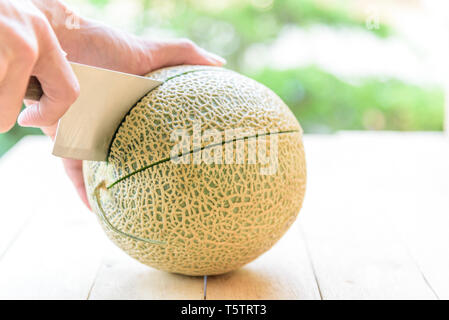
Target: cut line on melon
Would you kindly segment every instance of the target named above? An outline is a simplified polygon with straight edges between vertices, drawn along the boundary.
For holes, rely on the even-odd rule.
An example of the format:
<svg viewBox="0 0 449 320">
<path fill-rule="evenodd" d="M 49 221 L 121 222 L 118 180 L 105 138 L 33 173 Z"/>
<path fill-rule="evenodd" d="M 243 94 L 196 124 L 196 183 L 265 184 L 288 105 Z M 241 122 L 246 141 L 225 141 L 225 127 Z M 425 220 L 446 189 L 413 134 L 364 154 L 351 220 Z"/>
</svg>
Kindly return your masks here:
<svg viewBox="0 0 449 320">
<path fill-rule="evenodd" d="M 112 144 L 115 139 L 118 132 L 122 125 L 125 121 L 127 116 L 131 113 L 135 106 L 137 106 L 141 100 L 139 100 L 139 101 L 135 103 L 125 115 L 115 131 L 110 142 L 110 144 L 108 150 L 108 156 L 106 162 L 107 164 L 109 161 L 109 156 Z M 164 85 L 166 83 L 171 80 L 182 76 L 188 74 L 199 72 L 207 72 L 211 70 L 210 68 L 208 69 L 198 69 L 186 71 L 166 78 L 163 82 L 159 87 Z M 221 72 L 225 71 L 225 69 L 217 68 L 216 72 L 217 71 L 221 71 Z M 152 90 L 145 95 L 145 96 L 149 94 Z"/>
<path fill-rule="evenodd" d="M 222 145 L 222 146 L 226 144 L 253 138 L 278 134 L 283 134 L 296 133 L 301 132 L 298 130 L 286 130 L 288 131 L 272 132 L 264 133 L 255 135 L 237 138 L 227 141 L 223 141 L 220 143 L 211 144 L 200 148 L 190 150 L 189 152 L 180 154 L 176 157 L 182 157 L 188 155 L 218 146 Z M 108 186 L 107 185 L 107 189 L 110 189 L 119 183 L 136 174 L 145 170 L 149 169 L 158 165 L 166 162 L 172 160 L 172 158 L 168 157 L 151 164 L 143 167 L 124 176 L 115 181 Z"/>
</svg>

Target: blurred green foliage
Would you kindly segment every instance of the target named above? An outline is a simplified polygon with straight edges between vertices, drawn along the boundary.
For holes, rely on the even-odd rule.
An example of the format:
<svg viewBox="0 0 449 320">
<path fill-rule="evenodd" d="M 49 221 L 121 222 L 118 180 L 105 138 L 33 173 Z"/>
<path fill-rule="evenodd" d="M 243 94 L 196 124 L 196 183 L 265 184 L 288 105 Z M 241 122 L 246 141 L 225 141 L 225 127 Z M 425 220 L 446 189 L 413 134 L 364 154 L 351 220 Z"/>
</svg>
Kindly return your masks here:
<svg viewBox="0 0 449 320">
<path fill-rule="evenodd" d="M 22 138 L 27 135 L 39 135 L 43 133 L 38 129 L 34 128 L 24 128 L 17 125 L 15 125 L 9 132 L 4 134 L 0 134 L 0 157 L 5 153 L 18 142 Z"/>
<path fill-rule="evenodd" d="M 245 65 L 245 53 L 253 44 L 269 44 L 277 39 L 285 26 L 293 26 L 306 29 L 311 25 L 322 24 L 336 28 L 350 28 L 374 34 L 380 38 L 387 38 L 395 32 L 388 25 L 382 24 L 379 29 L 367 30 L 365 26 L 365 16 L 360 17 L 348 7 L 347 1 L 288 0 L 223 0 L 219 1 L 201 0 L 129 0 L 139 7 L 133 19 L 131 31 L 140 34 L 147 34 L 159 30 L 169 31 L 170 35 L 190 38 L 201 46 L 224 56 L 228 61 L 227 67 L 247 75 L 265 84 L 279 95 L 289 106 L 300 121 L 306 132 L 316 132 L 327 133 L 342 129 L 349 130 L 381 129 L 396 130 L 442 130 L 443 116 L 443 94 L 441 89 L 414 85 L 393 79 L 368 78 L 349 83 L 330 73 L 313 66 L 301 68 L 282 70 L 264 67 L 260 70 L 253 70 Z M 0 134 L 0 156 L 26 134 L 38 134 L 39 130 L 16 127 L 7 134 Z M 102 18 L 108 6 L 115 6 L 115 0 L 67 0 L 75 6 L 79 3 L 88 4 Z"/>
<path fill-rule="evenodd" d="M 263 70 L 250 76 L 264 84 L 280 95 L 300 121 L 305 132 L 334 132 L 341 129 L 360 130 L 372 129 L 399 130 L 407 131 L 416 130 L 442 130 L 444 97 L 442 90 L 438 88 L 422 88 L 416 85 L 409 84 L 393 79 L 381 80 L 373 78 L 364 79 L 354 84 L 346 82 L 313 66 L 304 68 L 281 71 L 270 69 Z"/>
<path fill-rule="evenodd" d="M 256 43 L 267 43 L 275 39 L 286 25 L 305 27 L 321 23 L 338 28 L 339 27 L 356 28 L 366 30 L 364 17 L 360 17 L 351 12 L 347 2 L 341 1 L 324 5 L 323 1 L 309 0 L 261 0 L 221 1 L 221 5 L 214 1 L 187 0 L 140 0 L 142 3 L 143 13 L 136 22 L 134 31 L 139 34 L 144 32 L 146 28 L 150 26 L 172 31 L 178 36 L 189 38 L 201 46 L 224 56 L 228 61 L 227 67 L 240 71 L 246 67 L 241 64 L 243 55 L 248 47 Z M 380 37 L 384 38 L 392 34 L 392 29 L 383 23 L 379 28 L 374 28 L 370 32 Z M 98 6 L 103 6 L 106 0 L 90 0 L 90 2 Z"/>
</svg>

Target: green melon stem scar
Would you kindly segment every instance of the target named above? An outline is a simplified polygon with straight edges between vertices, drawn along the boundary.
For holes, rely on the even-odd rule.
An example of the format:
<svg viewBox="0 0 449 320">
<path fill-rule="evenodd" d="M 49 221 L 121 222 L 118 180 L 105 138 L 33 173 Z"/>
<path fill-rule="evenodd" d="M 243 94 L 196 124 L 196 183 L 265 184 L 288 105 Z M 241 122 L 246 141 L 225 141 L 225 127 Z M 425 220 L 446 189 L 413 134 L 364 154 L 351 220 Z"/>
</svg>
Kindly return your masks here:
<svg viewBox="0 0 449 320">
<path fill-rule="evenodd" d="M 105 182 L 103 181 L 95 188 L 94 192 L 95 200 L 101 214 L 101 218 L 109 228 L 117 233 L 135 240 L 142 241 L 153 244 L 160 245 L 164 245 L 167 243 L 166 242 L 148 239 L 140 238 L 124 232 L 118 229 L 114 226 L 112 224 L 107 218 L 100 201 L 100 191 L 101 189 L 105 189 L 106 191 Z"/>
<path fill-rule="evenodd" d="M 255 138 L 277 134 L 284 134 L 301 132 L 298 130 L 286 130 L 284 131 L 263 133 L 250 136 L 235 138 L 231 140 L 225 141 L 219 142 L 221 143 L 210 144 L 206 146 L 199 148 L 193 149 L 189 151 L 184 153 L 179 154 L 174 158 L 179 158 L 197 152 L 229 143 L 233 143 L 237 141 L 248 139 Z M 109 189 L 113 187 L 117 184 L 126 179 L 138 173 L 158 165 L 169 161 L 173 158 L 169 157 L 160 160 L 148 165 L 134 171 L 118 179 L 108 186 L 107 189 Z"/>
</svg>

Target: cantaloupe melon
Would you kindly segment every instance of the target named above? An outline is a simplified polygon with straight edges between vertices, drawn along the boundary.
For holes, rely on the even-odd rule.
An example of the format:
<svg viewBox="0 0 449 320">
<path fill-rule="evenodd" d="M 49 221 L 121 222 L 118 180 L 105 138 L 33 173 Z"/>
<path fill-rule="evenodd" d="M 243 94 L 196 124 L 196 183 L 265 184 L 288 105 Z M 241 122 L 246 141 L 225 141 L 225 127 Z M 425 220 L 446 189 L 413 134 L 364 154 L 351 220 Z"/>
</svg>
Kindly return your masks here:
<svg viewBox="0 0 449 320">
<path fill-rule="evenodd" d="M 272 247 L 294 222 L 302 205 L 306 183 L 306 170 L 301 127 L 292 113 L 277 95 L 261 84 L 237 73 L 219 67 L 191 66 L 179 66 L 158 70 L 146 76 L 165 82 L 149 93 L 132 108 L 119 127 L 111 144 L 108 162 L 84 161 L 84 176 L 90 203 L 109 238 L 128 254 L 144 264 L 161 270 L 189 275 L 214 275 L 232 271 L 250 262 Z M 262 171 L 268 164 L 259 162 L 251 146 L 255 141 L 259 142 L 258 151 L 264 148 L 268 155 L 273 154 L 275 146 L 277 166 L 271 173 Z M 170 138 L 176 130 L 183 130 L 191 136 L 188 152 L 177 158 L 172 155 L 178 142 Z M 236 145 L 230 148 L 234 163 L 202 160 L 200 154 L 226 154 L 226 146 Z M 195 124 L 202 134 L 211 128 L 223 135 L 221 142 L 213 144 L 211 139 L 195 140 Z M 226 140 L 225 132 L 235 128 L 247 130 L 249 135 Z M 245 149 L 237 149 L 238 142 L 242 143 Z M 178 161 L 189 158 L 190 164 Z"/>
</svg>

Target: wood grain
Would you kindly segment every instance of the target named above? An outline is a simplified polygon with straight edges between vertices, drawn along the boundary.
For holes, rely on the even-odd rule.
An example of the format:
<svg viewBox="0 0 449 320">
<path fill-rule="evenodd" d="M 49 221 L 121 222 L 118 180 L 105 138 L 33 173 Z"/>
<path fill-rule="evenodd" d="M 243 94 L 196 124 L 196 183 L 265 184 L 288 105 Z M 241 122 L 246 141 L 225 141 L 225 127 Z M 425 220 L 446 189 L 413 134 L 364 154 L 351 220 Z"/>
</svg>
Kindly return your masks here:
<svg viewBox="0 0 449 320">
<path fill-rule="evenodd" d="M 26 143 L 27 146 L 22 147 L 23 142 L 14 147 L 14 152 L 8 153 L 0 159 L 0 175 L 1 179 L 0 188 L 1 199 L 0 222 L 0 260 L 19 235 L 26 223 L 32 215 L 36 213 L 36 207 L 32 204 L 38 198 L 36 192 L 30 192 L 27 196 L 28 201 L 23 200 L 24 187 L 23 186 L 26 182 L 26 177 L 33 176 L 34 164 L 29 158 L 30 153 L 36 153 L 38 158 L 40 154 L 39 146 Z"/>
<path fill-rule="evenodd" d="M 303 214 L 302 225 L 320 288 L 324 299 L 436 299 L 436 295 L 408 246 L 402 240 L 397 230 L 404 226 L 394 224 L 392 220 L 394 216 L 412 217 L 409 210 L 417 210 L 412 206 L 406 205 L 407 201 L 413 203 L 413 194 L 409 193 L 410 188 L 422 189 L 427 186 L 416 180 L 418 168 L 403 171 L 399 168 L 404 165 L 403 160 L 413 161 L 413 148 L 419 150 L 428 141 L 420 141 L 412 137 L 412 149 L 404 144 L 404 137 L 391 134 L 343 134 L 332 137 L 309 137 L 306 144 L 306 153 L 308 154 L 309 176 L 308 196 Z M 438 231 L 435 224 L 428 232 Z M 407 199 L 402 198 L 405 193 Z"/>
<path fill-rule="evenodd" d="M 204 295 L 203 290 L 203 277 L 191 277 L 169 273 L 157 270 L 144 265 L 131 258 L 111 243 L 108 242 L 104 248 L 105 254 L 101 268 L 96 278 L 89 295 L 89 299 L 151 299 L 165 300 L 170 299 L 178 300 L 182 299 L 197 300 L 202 300 Z"/>
<path fill-rule="evenodd" d="M 97 239 L 101 234 L 92 214 L 85 209 L 76 197 L 72 186 L 66 177 L 60 161 L 50 155 L 50 144 L 48 138 L 36 137 L 23 140 L 10 155 L 12 159 L 1 165 L 3 177 L 8 177 L 1 183 L 10 186 L 10 191 L 4 193 L 3 208 L 7 214 L 2 216 L 0 225 L 7 224 L 17 216 L 30 216 L 19 235 L 11 242 L 0 260 L 0 298 L 15 299 L 82 299 L 86 298 L 98 269 L 101 255 L 101 248 L 97 246 Z"/>
<path fill-rule="evenodd" d="M 224 275 L 208 277 L 207 292 L 206 296 L 207 300 L 222 299 L 311 299 L 320 299 L 320 295 L 305 245 L 298 228 L 295 224 L 278 243 L 269 251 L 248 265 L 241 269 Z"/>
<path fill-rule="evenodd" d="M 306 136 L 306 152 L 308 163 L 308 186 L 304 207 L 294 225 L 274 248 L 242 269 L 222 276 L 209 277 L 206 299 L 449 299 L 449 293 L 449 190 L 449 142 L 442 134 L 342 133 L 329 136 Z M 0 211 L 0 298 L 49 299 L 203 299 L 203 279 L 169 274 L 152 269 L 138 263 L 110 243 L 92 214 L 83 207 L 67 178 L 59 160 L 50 155 L 51 143 L 44 137 L 26 138 L 0 160 L 2 207 Z"/>
</svg>

